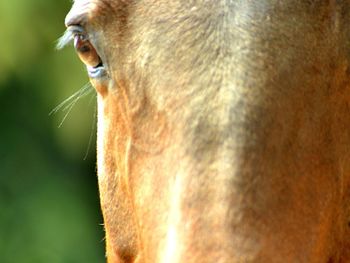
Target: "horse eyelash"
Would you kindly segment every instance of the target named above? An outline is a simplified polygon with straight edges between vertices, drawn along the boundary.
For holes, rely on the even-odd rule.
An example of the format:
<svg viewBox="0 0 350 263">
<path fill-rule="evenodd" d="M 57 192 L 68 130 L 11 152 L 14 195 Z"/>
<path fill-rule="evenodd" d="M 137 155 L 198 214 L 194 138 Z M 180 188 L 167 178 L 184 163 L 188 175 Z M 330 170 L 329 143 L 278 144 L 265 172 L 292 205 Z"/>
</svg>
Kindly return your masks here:
<svg viewBox="0 0 350 263">
<path fill-rule="evenodd" d="M 60 50 L 67 46 L 69 43 L 73 41 L 75 33 L 70 30 L 66 30 L 64 34 L 58 39 L 56 47 L 57 50 Z"/>
<path fill-rule="evenodd" d="M 75 25 L 73 26 L 69 26 L 67 30 L 64 32 L 63 36 L 59 38 L 57 42 L 56 49 L 60 50 L 61 49 L 68 45 L 69 43 L 73 41 L 75 36 L 79 34 L 84 36 L 86 40 L 88 40 L 88 36 L 85 31 L 83 27 L 79 25 Z"/>
</svg>

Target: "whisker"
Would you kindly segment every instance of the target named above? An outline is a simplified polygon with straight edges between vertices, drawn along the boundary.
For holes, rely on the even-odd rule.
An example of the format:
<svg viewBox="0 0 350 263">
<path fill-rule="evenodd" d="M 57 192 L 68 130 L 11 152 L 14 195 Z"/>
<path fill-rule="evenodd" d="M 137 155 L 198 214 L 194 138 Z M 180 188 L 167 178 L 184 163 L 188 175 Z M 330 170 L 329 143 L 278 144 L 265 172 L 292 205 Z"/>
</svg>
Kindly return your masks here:
<svg viewBox="0 0 350 263">
<path fill-rule="evenodd" d="M 87 94 L 85 92 L 84 96 L 82 92 L 84 89 L 81 89 L 81 92 L 79 92 L 78 96 L 68 105 L 63 109 L 63 111 L 67 111 L 58 127 L 59 128 L 61 127 L 71 111 L 76 104 L 79 100 L 80 99 Z"/>
<path fill-rule="evenodd" d="M 91 93 L 93 90 L 90 83 L 88 83 L 80 90 L 79 94 L 75 95 L 78 97 L 73 100 L 73 101 L 69 103 L 67 102 L 69 104 L 64 107 L 63 107 L 64 105 L 62 107 L 63 109 L 62 110 L 63 112 L 69 109 L 71 104 L 76 103 L 75 100 L 78 100 L 82 98 L 87 96 L 87 95 L 91 94 Z"/>
<path fill-rule="evenodd" d="M 63 112 L 64 111 L 70 106 L 72 102 L 71 101 L 76 99 L 76 98 L 80 96 L 80 98 L 81 98 L 89 94 L 90 94 L 93 89 L 90 83 L 90 82 L 86 84 L 80 89 L 62 102 L 52 110 L 49 114 L 50 115 L 55 114 L 63 108 Z M 67 105 L 68 103 L 68 107 Z"/>
<path fill-rule="evenodd" d="M 91 130 L 88 143 L 88 147 L 87 147 L 85 155 L 83 160 L 85 161 L 87 158 L 91 147 L 93 135 L 96 127 L 97 110 L 97 106 L 96 103 L 95 103 L 93 119 L 92 124 Z M 95 98 L 96 97 L 92 96 L 89 102 L 89 106 L 91 103 L 93 98 Z"/>
<path fill-rule="evenodd" d="M 89 82 L 80 89 L 57 106 L 48 114 L 50 115 L 55 114 L 60 110 L 64 112 L 67 111 L 63 118 L 58 127 L 60 128 L 66 119 L 73 108 L 80 99 L 90 94 L 94 91 L 93 87 L 91 86 L 90 82 Z"/>
</svg>

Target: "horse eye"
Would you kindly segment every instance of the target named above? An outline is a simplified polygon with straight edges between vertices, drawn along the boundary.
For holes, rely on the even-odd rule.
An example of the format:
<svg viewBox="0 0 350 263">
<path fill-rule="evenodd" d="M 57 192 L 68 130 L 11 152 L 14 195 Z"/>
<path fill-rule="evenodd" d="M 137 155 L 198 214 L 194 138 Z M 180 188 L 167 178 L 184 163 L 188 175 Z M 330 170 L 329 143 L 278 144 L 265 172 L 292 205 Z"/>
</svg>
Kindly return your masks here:
<svg viewBox="0 0 350 263">
<path fill-rule="evenodd" d="M 98 67 L 102 62 L 97 52 L 91 43 L 84 34 L 75 34 L 74 39 L 74 46 L 81 61 L 87 66 L 94 67 Z"/>
</svg>

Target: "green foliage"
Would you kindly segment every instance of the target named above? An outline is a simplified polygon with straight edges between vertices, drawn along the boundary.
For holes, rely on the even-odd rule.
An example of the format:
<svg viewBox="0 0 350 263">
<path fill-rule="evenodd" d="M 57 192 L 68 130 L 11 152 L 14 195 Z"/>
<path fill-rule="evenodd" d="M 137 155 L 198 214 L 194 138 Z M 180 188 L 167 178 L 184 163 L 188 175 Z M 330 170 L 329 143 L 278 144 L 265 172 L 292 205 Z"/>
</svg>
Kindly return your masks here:
<svg viewBox="0 0 350 263">
<path fill-rule="evenodd" d="M 19 262 L 28 263 L 50 262 L 55 263 L 86 262 L 104 262 L 103 229 L 98 200 L 94 145 L 91 148 L 87 161 L 83 161 L 88 146 L 94 120 L 95 104 L 95 97 L 88 97 L 74 108 L 61 128 L 57 128 L 65 113 L 49 116 L 50 110 L 88 82 L 84 69 L 71 47 L 59 52 L 55 50 L 56 41 L 64 31 L 64 18 L 71 5 L 71 1 L 39 0 L 13 0 L 0 2 L 0 106 L 0 262 L 5 263 Z"/>
</svg>

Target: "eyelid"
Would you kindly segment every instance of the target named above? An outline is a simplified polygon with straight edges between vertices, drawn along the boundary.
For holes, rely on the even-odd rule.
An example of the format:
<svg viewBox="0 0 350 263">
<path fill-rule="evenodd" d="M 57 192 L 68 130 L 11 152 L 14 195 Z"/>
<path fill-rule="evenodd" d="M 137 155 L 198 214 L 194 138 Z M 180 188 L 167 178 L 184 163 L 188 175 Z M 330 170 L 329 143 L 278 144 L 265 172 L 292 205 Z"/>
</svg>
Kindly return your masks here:
<svg viewBox="0 0 350 263">
<path fill-rule="evenodd" d="M 79 25 L 70 25 L 72 26 L 68 26 L 67 29 L 63 35 L 58 41 L 57 46 L 56 48 L 59 50 L 63 48 L 69 44 L 73 41 L 76 35 L 80 35 L 84 37 L 87 40 L 89 40 L 89 36 L 84 28 L 85 27 L 83 27 Z"/>
<path fill-rule="evenodd" d="M 78 25 L 71 25 L 67 27 L 67 31 L 71 32 L 72 35 L 81 34 L 86 34 L 86 32 L 84 28 L 82 26 Z"/>
</svg>

